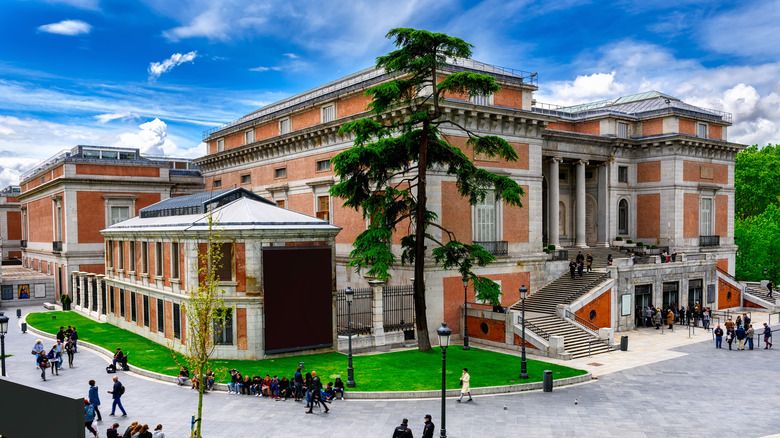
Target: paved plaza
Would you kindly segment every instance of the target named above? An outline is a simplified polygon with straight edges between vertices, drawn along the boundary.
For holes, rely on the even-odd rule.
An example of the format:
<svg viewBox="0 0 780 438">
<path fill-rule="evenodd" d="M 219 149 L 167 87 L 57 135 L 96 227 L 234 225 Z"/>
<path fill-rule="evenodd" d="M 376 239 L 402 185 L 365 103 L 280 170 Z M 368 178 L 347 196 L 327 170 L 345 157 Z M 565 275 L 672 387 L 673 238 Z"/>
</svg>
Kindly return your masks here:
<svg viewBox="0 0 780 438">
<path fill-rule="evenodd" d="M 778 349 L 743 351 L 715 350 L 711 335 L 698 328 L 689 338 L 688 330 L 678 328 L 672 333 L 646 329 L 629 332 L 629 351 L 605 354 L 561 363 L 589 370 L 595 377 L 591 382 L 556 389 L 551 393 L 536 391 L 504 395 L 475 397 L 474 402 L 458 404 L 450 398 L 447 405 L 447 431 L 449 437 L 589 436 L 614 437 L 726 436 L 759 437 L 780 433 L 780 417 L 772 412 L 780 375 Z M 305 415 L 303 403 L 285 402 L 215 392 L 205 395 L 204 437 L 387 437 L 403 417 L 408 417 L 416 438 L 421 434 L 424 414 L 431 413 L 437 428 L 435 436 L 439 437 L 440 399 L 333 401 L 330 414 Z M 118 375 L 128 390 L 122 400 L 129 417 L 109 417 L 111 376 L 104 371 L 109 359 L 84 348 L 79 350 L 72 369 L 64 368 L 59 375 L 42 382 L 29 353 L 37 336 L 31 333 L 22 334 L 14 310 L 4 308 L 11 321 L 6 339 L 7 365 L 10 380 L 67 396 L 82 397 L 87 396 L 88 380 L 95 379 L 100 389 L 104 420 L 100 424 L 100 437 L 114 420 L 119 422 L 121 431 L 133 420 L 153 426 L 161 422 L 168 438 L 189 436 L 189 420 L 196 408 L 197 394 L 190 389 L 119 371 Z M 769 315 L 754 313 L 754 327 L 760 327 Z M 469 369 L 472 375 L 490 370 Z M 773 325 L 779 327 L 776 314 L 771 316 Z M 45 422 L 45 409 L 36 414 Z M 37 307 L 25 308 L 23 312 L 41 310 Z M 43 343 L 48 349 L 53 342 L 48 340 Z M 359 377 L 359 361 L 357 357 L 355 365 Z"/>
</svg>

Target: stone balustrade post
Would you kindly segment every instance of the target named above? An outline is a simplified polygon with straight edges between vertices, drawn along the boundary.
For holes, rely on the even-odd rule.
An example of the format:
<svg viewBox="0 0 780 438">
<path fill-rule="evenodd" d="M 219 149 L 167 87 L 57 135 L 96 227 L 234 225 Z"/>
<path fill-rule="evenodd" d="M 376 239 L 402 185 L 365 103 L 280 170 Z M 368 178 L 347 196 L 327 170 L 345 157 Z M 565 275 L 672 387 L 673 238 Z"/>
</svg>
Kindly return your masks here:
<svg viewBox="0 0 780 438">
<path fill-rule="evenodd" d="M 368 282 L 373 291 L 372 308 L 372 330 L 374 337 L 374 342 L 375 346 L 382 346 L 386 344 L 386 339 L 384 329 L 383 290 L 386 282 L 378 280 L 369 280 Z"/>
</svg>

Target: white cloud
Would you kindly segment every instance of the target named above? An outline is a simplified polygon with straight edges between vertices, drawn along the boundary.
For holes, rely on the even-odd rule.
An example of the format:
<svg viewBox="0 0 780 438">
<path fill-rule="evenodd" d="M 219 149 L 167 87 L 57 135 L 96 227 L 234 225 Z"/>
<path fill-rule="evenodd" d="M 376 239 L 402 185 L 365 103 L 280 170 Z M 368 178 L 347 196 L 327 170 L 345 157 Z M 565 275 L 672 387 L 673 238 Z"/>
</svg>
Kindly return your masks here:
<svg viewBox="0 0 780 438">
<path fill-rule="evenodd" d="M 120 120 L 135 119 L 139 118 L 138 114 L 132 113 L 128 111 L 123 111 L 125 112 L 121 112 L 101 114 L 94 116 L 98 121 L 99 123 L 104 124 L 114 120 Z"/>
<path fill-rule="evenodd" d="M 549 87 L 552 94 L 556 99 L 554 103 L 561 105 L 569 105 L 618 96 L 625 92 L 629 86 L 615 81 L 615 71 L 608 73 L 599 73 L 577 76 L 573 81 L 569 81 L 554 83 Z"/>
<path fill-rule="evenodd" d="M 161 62 L 153 62 L 149 64 L 148 71 L 150 80 L 155 79 L 168 72 L 177 66 L 187 62 L 192 62 L 198 56 L 196 51 L 192 51 L 185 54 L 175 53 L 169 58 Z"/>
<path fill-rule="evenodd" d="M 71 36 L 90 33 L 92 26 L 84 21 L 76 20 L 64 20 L 57 23 L 46 24 L 38 27 L 39 31 L 56 34 Z"/>
<path fill-rule="evenodd" d="M 758 57 L 762 59 L 777 59 L 780 55 L 780 47 L 777 43 L 777 24 L 780 19 L 780 7 L 776 1 L 742 1 L 734 3 L 735 7 L 722 9 L 696 26 L 700 38 L 707 48 L 715 52 L 735 55 L 739 57 Z"/>
<path fill-rule="evenodd" d="M 126 133 L 119 135 L 119 140 L 113 145 L 117 146 L 138 148 L 143 153 L 154 155 L 165 155 L 165 150 L 177 148 L 167 137 L 167 125 L 157 117 L 153 120 L 139 125 L 140 132 L 132 133 Z"/>
<path fill-rule="evenodd" d="M 299 57 L 299 56 L 293 53 L 286 53 L 282 55 L 291 59 L 298 59 Z"/>
<path fill-rule="evenodd" d="M 99 4 L 100 0 L 43 0 L 48 3 L 57 4 L 65 4 L 76 8 L 95 11 L 99 9 Z"/>
<path fill-rule="evenodd" d="M 264 72 L 273 70 L 274 71 L 281 71 L 282 69 L 283 68 L 277 66 L 273 67 L 258 66 L 258 67 L 248 69 L 251 71 L 258 72 Z"/>
</svg>

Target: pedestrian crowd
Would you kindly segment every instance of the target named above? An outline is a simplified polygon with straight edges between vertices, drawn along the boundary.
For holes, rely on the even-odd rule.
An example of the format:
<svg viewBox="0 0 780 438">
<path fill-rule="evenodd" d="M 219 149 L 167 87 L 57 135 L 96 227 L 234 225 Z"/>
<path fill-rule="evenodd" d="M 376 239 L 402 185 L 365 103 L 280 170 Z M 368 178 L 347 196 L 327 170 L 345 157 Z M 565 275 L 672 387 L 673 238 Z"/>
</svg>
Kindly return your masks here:
<svg viewBox="0 0 780 438">
<path fill-rule="evenodd" d="M 673 329 L 673 324 L 690 325 L 698 327 L 700 320 L 705 330 L 709 330 L 711 319 L 710 308 L 700 306 L 698 302 L 692 307 L 690 306 L 684 307 L 680 305 L 679 309 L 673 301 L 669 305 L 662 307 L 647 306 L 643 307 L 636 304 L 634 314 L 636 327 L 654 327 L 659 330 L 662 325 L 668 325 L 668 329 Z"/>
<path fill-rule="evenodd" d="M 755 331 L 748 315 L 744 314 L 733 322 L 730 316 L 724 324 L 726 330 L 724 331 L 719 324 L 714 331 L 715 341 L 715 348 L 722 348 L 722 344 L 724 336 L 728 345 L 728 349 L 732 351 L 732 344 L 736 339 L 737 345 L 737 350 L 754 350 L 754 343 Z M 765 349 L 770 349 L 772 346 L 772 336 L 771 327 L 764 322 L 762 334 L 764 339 Z"/>
<path fill-rule="evenodd" d="M 77 351 L 77 346 L 78 334 L 75 327 L 68 326 L 67 331 L 61 326 L 56 336 L 56 343 L 47 351 L 41 339 L 37 339 L 33 347 L 31 352 L 35 357 L 35 362 L 36 368 L 40 370 L 42 380 L 46 381 L 46 370 L 49 369 L 52 376 L 57 375 L 62 368 L 64 355 L 67 355 L 69 368 L 73 367 L 74 356 Z"/>
</svg>

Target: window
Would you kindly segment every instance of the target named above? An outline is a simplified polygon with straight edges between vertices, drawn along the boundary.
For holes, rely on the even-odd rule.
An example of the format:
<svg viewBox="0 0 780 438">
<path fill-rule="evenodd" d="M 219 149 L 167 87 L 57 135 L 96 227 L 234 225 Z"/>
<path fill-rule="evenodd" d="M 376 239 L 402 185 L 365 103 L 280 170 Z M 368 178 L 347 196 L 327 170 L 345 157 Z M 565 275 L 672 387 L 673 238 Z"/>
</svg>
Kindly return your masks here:
<svg viewBox="0 0 780 438">
<path fill-rule="evenodd" d="M 222 184 L 221 178 L 213 181 L 213 188 L 221 188 Z"/>
<path fill-rule="evenodd" d="M 136 271 L 136 249 L 135 242 L 130 240 L 129 245 L 129 270 L 132 271 Z"/>
<path fill-rule="evenodd" d="M 219 264 L 215 269 L 215 275 L 219 281 L 233 281 L 233 243 L 218 243 L 216 249 L 220 255 Z"/>
<path fill-rule="evenodd" d="M 251 182 L 251 174 L 244 174 L 246 175 L 241 175 L 240 180 L 241 178 L 241 184 L 250 184 Z"/>
<path fill-rule="evenodd" d="M 111 212 L 111 216 L 110 225 L 112 225 L 129 219 L 129 207 L 123 206 L 112 206 L 110 210 Z"/>
<path fill-rule="evenodd" d="M 218 139 L 216 143 L 217 148 L 217 152 L 221 152 L 224 151 L 224 139 Z"/>
<path fill-rule="evenodd" d="M 497 205 L 495 201 L 495 195 L 493 191 L 487 191 L 485 199 L 477 203 L 475 207 L 476 213 L 476 228 L 474 241 L 497 241 Z"/>
<path fill-rule="evenodd" d="M 214 343 L 218 345 L 233 345 L 232 309 L 225 309 L 219 312 L 213 323 L 214 339 Z"/>
<path fill-rule="evenodd" d="M 149 272 L 148 257 L 148 242 L 142 242 L 141 247 L 141 255 L 142 273 L 144 274 L 148 274 Z"/>
<path fill-rule="evenodd" d="M 101 154 L 101 158 L 104 159 L 110 159 L 114 160 L 118 159 L 118 152 L 116 151 L 102 151 Z"/>
<path fill-rule="evenodd" d="M 114 248 L 113 241 L 107 239 L 106 244 L 106 259 L 107 267 L 112 268 L 114 267 Z"/>
<path fill-rule="evenodd" d="M 163 246 L 162 242 L 155 242 L 155 276 L 163 276 Z"/>
<path fill-rule="evenodd" d="M 618 182 L 623 183 L 628 183 L 628 167 L 626 166 L 619 166 L 618 169 Z"/>
<path fill-rule="evenodd" d="M 117 268 L 120 270 L 124 270 L 125 267 L 124 262 L 124 241 L 119 241 L 118 244 L 118 263 Z"/>
<path fill-rule="evenodd" d="M 316 217 L 325 220 L 329 220 L 329 196 L 319 196 L 317 199 L 317 208 Z"/>
<path fill-rule="evenodd" d="M 326 123 L 335 120 L 336 111 L 335 104 L 331 104 L 322 107 L 322 113 L 321 115 L 322 123 Z"/>
<path fill-rule="evenodd" d="M 131 317 L 131 321 L 137 321 L 137 310 L 136 293 L 134 292 L 130 292 Z"/>
<path fill-rule="evenodd" d="M 289 133 L 290 131 L 290 119 L 288 118 L 284 118 L 279 121 L 279 131 L 280 135 Z"/>
<path fill-rule="evenodd" d="M 109 286 L 109 309 L 111 314 L 114 314 L 116 309 L 115 304 L 115 290 L 113 286 Z"/>
<path fill-rule="evenodd" d="M 63 231 L 63 224 L 62 203 L 60 199 L 55 202 L 55 208 L 56 214 L 55 212 L 56 241 L 62 241 Z"/>
<path fill-rule="evenodd" d="M 120 315 L 121 317 L 125 317 L 126 313 L 126 306 L 125 293 L 124 289 L 119 289 L 120 305 Z"/>
<path fill-rule="evenodd" d="M 320 172 L 323 171 L 327 171 L 331 170 L 331 164 L 329 159 L 325 160 L 317 161 L 316 166 L 316 171 Z"/>
<path fill-rule="evenodd" d="M 122 160 L 135 160 L 136 158 L 136 154 L 132 152 L 119 152 L 119 159 Z"/>
<path fill-rule="evenodd" d="M 83 149 L 82 152 L 83 157 L 87 159 L 100 159 L 100 151 L 98 150 Z"/>
<path fill-rule="evenodd" d="M 249 144 L 255 142 L 254 129 L 245 131 L 244 136 L 244 144 Z"/>
<path fill-rule="evenodd" d="M 145 327 L 149 327 L 150 323 L 149 297 L 145 294 L 142 299 L 143 303 L 143 323 Z"/>
<path fill-rule="evenodd" d="M 619 202 L 618 209 L 618 234 L 628 234 L 628 202 L 624 199 Z"/>
<path fill-rule="evenodd" d="M 285 208 L 285 200 L 277 200 L 276 203 L 277 206 L 281 208 Z"/>
<path fill-rule="evenodd" d="M 278 168 L 274 170 L 274 177 L 277 178 L 286 178 L 287 174 L 286 169 L 286 167 L 282 168 Z"/>
<path fill-rule="evenodd" d="M 703 123 L 698 123 L 697 126 L 697 136 L 701 138 L 707 138 L 707 124 Z"/>
<path fill-rule="evenodd" d="M 171 278 L 179 279 L 180 256 L 179 243 L 174 241 L 171 245 L 171 257 L 170 255 L 171 262 Z"/>
<path fill-rule="evenodd" d="M 41 176 L 41 184 L 45 183 L 45 176 Z"/>
<path fill-rule="evenodd" d="M 477 105 L 481 105 L 485 106 L 492 105 L 493 101 L 493 96 L 492 94 L 490 95 L 475 95 L 469 96 L 469 101 L 474 104 Z"/>
<path fill-rule="evenodd" d="M 620 138 L 628 138 L 628 123 L 618 122 L 617 125 L 617 137 Z"/>
<path fill-rule="evenodd" d="M 174 302 L 173 306 L 173 316 L 172 314 L 173 322 L 173 329 L 174 333 L 173 334 L 175 339 L 181 339 L 181 322 L 180 305 Z"/>
<path fill-rule="evenodd" d="M 157 329 L 158 333 L 165 334 L 164 304 L 163 300 L 158 298 L 156 301 L 157 303 Z"/>
<path fill-rule="evenodd" d="M 700 204 L 701 204 L 700 213 L 700 235 L 707 236 L 712 235 L 713 231 L 712 230 L 713 223 L 712 218 L 712 198 L 702 198 Z"/>
</svg>

